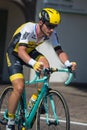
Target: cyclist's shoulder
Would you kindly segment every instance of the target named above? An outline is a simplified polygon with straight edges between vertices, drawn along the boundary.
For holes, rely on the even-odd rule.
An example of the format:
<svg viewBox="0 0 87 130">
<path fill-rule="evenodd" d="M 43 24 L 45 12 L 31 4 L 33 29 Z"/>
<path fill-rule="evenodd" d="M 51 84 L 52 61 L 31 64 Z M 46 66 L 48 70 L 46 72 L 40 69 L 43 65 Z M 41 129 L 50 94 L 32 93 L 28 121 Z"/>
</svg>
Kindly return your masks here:
<svg viewBox="0 0 87 130">
<path fill-rule="evenodd" d="M 57 33 L 55 29 L 52 34 L 52 37 L 56 37 L 54 36 L 58 34 Z"/>
<path fill-rule="evenodd" d="M 14 35 L 18 33 L 22 33 L 21 34 L 25 32 L 32 32 L 35 28 L 36 23 L 30 22 L 26 22 L 28 23 L 25 23 L 19 26 L 16 30 L 14 34 Z"/>
<path fill-rule="evenodd" d="M 33 28 L 35 27 L 36 23 L 32 22 L 26 22 L 28 23 L 24 23 L 22 26 L 26 28 L 28 27 Z"/>
<path fill-rule="evenodd" d="M 49 39 L 54 40 L 57 36 L 58 38 L 57 32 L 54 30 L 52 34 L 49 38 Z"/>
</svg>

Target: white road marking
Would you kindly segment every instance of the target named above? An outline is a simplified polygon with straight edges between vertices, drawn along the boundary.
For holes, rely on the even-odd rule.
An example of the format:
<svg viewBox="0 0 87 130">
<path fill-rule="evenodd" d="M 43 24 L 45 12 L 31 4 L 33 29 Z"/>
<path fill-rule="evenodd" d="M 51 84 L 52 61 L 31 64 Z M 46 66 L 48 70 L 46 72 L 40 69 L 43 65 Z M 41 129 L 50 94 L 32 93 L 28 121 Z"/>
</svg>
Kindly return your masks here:
<svg viewBox="0 0 87 130">
<path fill-rule="evenodd" d="M 83 123 L 79 122 L 70 121 L 70 124 L 80 125 L 83 126 L 87 126 L 87 123 Z"/>
<path fill-rule="evenodd" d="M 87 126 L 87 123 L 78 122 L 70 121 L 70 124 L 79 125 L 83 126 Z M 65 120 L 59 120 L 59 122 L 65 123 Z M 45 117 L 41 117 L 42 121 L 43 120 L 47 119 Z M 50 120 L 55 120 L 51 118 Z"/>
</svg>

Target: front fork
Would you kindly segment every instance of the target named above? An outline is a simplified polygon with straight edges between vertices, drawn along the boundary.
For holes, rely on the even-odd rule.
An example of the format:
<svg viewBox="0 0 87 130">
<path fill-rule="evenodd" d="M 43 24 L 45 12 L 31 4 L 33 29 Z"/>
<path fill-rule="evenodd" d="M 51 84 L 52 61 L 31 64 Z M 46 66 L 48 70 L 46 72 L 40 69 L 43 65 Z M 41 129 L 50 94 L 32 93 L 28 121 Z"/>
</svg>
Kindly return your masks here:
<svg viewBox="0 0 87 130">
<path fill-rule="evenodd" d="M 51 124 L 57 125 L 58 123 L 58 117 L 56 113 L 56 110 L 54 101 L 52 95 L 47 94 L 49 95 L 45 97 L 44 102 L 45 109 L 46 113 L 46 123 L 49 125 L 53 125 Z M 53 117 L 49 117 L 49 113 L 50 115 L 49 111 L 48 100 L 50 100 L 51 107 L 52 111 L 51 112 L 53 113 Z M 49 89 L 49 91 L 50 91 L 50 90 Z M 49 93 L 49 92 L 48 91 L 48 93 Z"/>
</svg>

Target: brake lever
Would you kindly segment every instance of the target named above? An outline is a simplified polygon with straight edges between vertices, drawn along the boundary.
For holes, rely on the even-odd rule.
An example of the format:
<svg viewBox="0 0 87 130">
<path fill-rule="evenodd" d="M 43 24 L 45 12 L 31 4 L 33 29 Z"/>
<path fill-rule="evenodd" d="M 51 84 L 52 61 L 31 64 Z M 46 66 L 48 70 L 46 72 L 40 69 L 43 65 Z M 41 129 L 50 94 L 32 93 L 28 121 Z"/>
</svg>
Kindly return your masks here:
<svg viewBox="0 0 87 130">
<path fill-rule="evenodd" d="M 70 67 L 67 67 L 70 73 L 73 73 L 72 68 L 72 66 L 68 66 Z"/>
<path fill-rule="evenodd" d="M 50 75 L 52 73 L 50 68 L 44 68 L 43 70 L 39 72 L 37 71 L 36 70 L 36 74 L 39 78 L 41 74 L 45 76 Z"/>
<path fill-rule="evenodd" d="M 67 67 L 70 73 L 74 73 L 73 74 L 74 79 L 76 79 L 76 72 L 72 70 L 72 66 L 68 67 Z"/>
</svg>

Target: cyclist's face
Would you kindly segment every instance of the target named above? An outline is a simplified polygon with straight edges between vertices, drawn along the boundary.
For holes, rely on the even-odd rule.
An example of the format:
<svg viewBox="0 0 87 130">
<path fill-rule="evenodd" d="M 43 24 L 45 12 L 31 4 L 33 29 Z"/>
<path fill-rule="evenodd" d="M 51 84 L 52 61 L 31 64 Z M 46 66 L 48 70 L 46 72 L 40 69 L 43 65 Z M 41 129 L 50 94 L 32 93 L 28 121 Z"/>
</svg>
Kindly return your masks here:
<svg viewBox="0 0 87 130">
<path fill-rule="evenodd" d="M 42 23 L 42 28 L 41 26 L 42 31 L 46 36 L 50 36 L 53 32 L 55 27 L 57 26 L 55 25 L 53 25 L 44 23 L 43 25 Z"/>
</svg>

